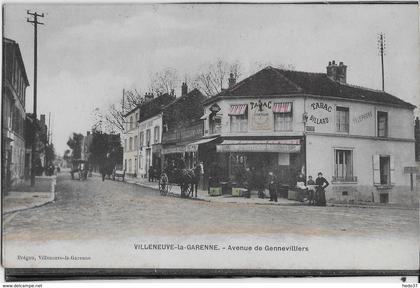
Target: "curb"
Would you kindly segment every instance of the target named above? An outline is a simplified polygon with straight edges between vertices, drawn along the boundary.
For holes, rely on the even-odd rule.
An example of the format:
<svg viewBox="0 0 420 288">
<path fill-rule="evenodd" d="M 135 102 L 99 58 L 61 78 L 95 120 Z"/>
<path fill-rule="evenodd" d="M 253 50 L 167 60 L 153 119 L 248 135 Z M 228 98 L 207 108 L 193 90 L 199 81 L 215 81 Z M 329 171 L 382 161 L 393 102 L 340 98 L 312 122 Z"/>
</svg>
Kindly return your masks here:
<svg viewBox="0 0 420 288">
<path fill-rule="evenodd" d="M 54 203 L 56 199 L 55 186 L 56 188 L 56 181 L 57 177 L 55 177 L 52 179 L 51 188 L 49 192 L 53 194 L 51 199 L 41 204 L 36 205 L 18 209 L 13 210 L 6 212 L 2 212 L 2 215 L 7 215 L 18 212 L 41 207 L 51 203 Z"/>
</svg>

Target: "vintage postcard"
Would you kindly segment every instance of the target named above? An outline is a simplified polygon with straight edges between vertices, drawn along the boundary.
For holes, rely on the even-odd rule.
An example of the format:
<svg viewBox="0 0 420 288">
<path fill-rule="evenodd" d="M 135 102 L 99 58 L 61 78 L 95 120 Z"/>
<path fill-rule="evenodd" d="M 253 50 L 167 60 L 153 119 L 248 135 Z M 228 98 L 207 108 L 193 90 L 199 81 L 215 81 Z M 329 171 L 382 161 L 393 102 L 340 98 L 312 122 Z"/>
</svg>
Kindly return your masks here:
<svg viewBox="0 0 420 288">
<path fill-rule="evenodd" d="M 131 3 L 121 4 L 9 3 L 3 4 L 2 129 L 2 265 L 6 268 L 111 268 L 148 269 L 155 272 L 197 269 L 219 275 L 217 271 L 269 271 L 279 276 L 288 271 L 350 271 L 376 275 L 416 275 L 419 267 L 419 167 L 420 160 L 418 3 L 329 4 L 241 3 Z"/>
</svg>

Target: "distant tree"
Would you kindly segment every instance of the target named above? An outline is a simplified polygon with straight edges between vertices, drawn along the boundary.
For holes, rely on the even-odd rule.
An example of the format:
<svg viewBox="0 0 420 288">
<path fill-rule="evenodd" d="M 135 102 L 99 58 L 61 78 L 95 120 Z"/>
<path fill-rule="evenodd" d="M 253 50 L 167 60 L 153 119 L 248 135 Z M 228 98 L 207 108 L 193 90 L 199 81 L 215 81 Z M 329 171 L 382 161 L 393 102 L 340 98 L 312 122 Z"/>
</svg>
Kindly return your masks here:
<svg viewBox="0 0 420 288">
<path fill-rule="evenodd" d="M 241 77 L 242 73 L 242 65 L 237 61 L 229 63 L 229 62 L 219 59 L 216 62 L 206 66 L 199 72 L 193 78 L 193 83 L 190 84 L 192 87 L 197 88 L 201 91 L 207 96 L 212 96 L 220 93 L 223 89 L 228 88 L 228 80 L 231 72 L 236 81 Z"/>
<path fill-rule="evenodd" d="M 72 152 L 68 149 L 66 149 L 63 155 L 63 159 L 66 161 L 70 161 L 71 153 Z"/>
<path fill-rule="evenodd" d="M 159 72 L 152 74 L 150 77 L 149 91 L 156 95 L 166 94 L 164 93 L 170 94 L 174 91 L 179 87 L 179 74 L 177 70 L 173 68 L 167 68 Z"/>
<path fill-rule="evenodd" d="M 73 136 L 68 138 L 67 144 L 72 151 L 71 158 L 74 159 L 80 159 L 81 157 L 82 143 L 84 135 L 77 133 L 73 133 Z"/>
<path fill-rule="evenodd" d="M 47 163 L 52 163 L 56 158 L 55 149 L 53 144 L 51 143 L 49 144 L 47 144 L 45 148 L 45 156 L 47 160 Z"/>
</svg>

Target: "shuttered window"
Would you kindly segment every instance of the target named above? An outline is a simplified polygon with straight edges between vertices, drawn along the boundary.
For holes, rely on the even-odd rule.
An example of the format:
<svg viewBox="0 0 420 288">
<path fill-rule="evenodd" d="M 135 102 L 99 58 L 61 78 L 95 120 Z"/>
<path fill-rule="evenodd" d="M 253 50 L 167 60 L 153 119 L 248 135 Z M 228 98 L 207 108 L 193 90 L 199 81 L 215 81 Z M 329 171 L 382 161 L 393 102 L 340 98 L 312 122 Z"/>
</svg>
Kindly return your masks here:
<svg viewBox="0 0 420 288">
<path fill-rule="evenodd" d="M 351 150 L 344 150 L 338 149 L 334 151 L 336 152 L 335 153 L 334 174 L 333 181 L 342 182 L 356 182 L 357 180 L 353 173 L 353 151 Z"/>
<path fill-rule="evenodd" d="M 374 185 L 393 185 L 395 182 L 395 174 L 394 157 L 391 155 L 374 155 L 373 158 L 373 175 Z"/>
</svg>

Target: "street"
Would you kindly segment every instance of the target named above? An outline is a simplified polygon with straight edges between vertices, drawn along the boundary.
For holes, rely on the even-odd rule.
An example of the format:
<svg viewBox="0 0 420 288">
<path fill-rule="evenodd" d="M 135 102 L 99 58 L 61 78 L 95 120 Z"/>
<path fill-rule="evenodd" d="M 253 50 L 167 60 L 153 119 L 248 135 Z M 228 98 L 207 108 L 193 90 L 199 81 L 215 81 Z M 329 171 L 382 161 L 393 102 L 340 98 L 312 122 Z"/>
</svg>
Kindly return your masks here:
<svg viewBox="0 0 420 288">
<path fill-rule="evenodd" d="M 375 208 L 325 207 L 293 206 L 278 206 L 249 204 L 219 203 L 181 199 L 176 197 L 162 197 L 158 191 L 130 184 L 107 180 L 103 183 L 99 177 L 92 177 L 85 181 L 71 180 L 69 173 L 60 173 L 57 179 L 56 201 L 41 207 L 18 212 L 5 216 L 3 224 L 4 240 L 36 241 L 114 239 L 134 237 L 141 235 L 170 236 L 209 235 L 274 234 L 304 236 L 341 237 L 351 236 L 373 238 L 410 238 L 417 239 L 418 231 L 418 210 Z"/>
</svg>

